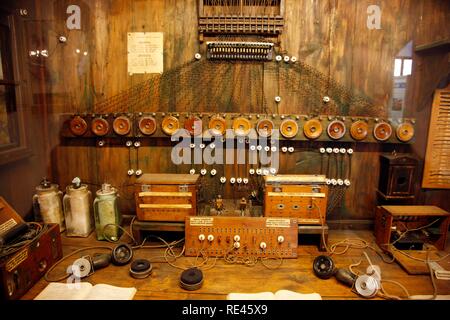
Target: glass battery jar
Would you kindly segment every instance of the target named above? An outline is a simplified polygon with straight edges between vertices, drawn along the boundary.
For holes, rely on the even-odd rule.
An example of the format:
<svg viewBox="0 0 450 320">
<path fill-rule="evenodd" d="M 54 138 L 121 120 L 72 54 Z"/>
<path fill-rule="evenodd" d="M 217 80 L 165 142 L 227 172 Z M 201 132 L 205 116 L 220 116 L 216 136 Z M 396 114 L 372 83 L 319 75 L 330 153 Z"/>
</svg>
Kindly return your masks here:
<svg viewBox="0 0 450 320">
<path fill-rule="evenodd" d="M 96 192 L 96 198 L 93 205 L 97 240 L 105 240 L 105 238 L 116 241 L 121 237 L 121 230 L 118 226 L 122 223 L 122 218 L 118 208 L 118 195 L 117 190 L 108 183 L 103 183 L 101 189 Z"/>
<path fill-rule="evenodd" d="M 62 199 L 62 195 L 63 193 L 59 190 L 59 186 L 57 184 L 53 184 L 45 178 L 41 182 L 36 188 L 36 193 L 33 197 L 33 206 L 35 210 L 35 215 L 41 218 L 43 222 L 47 224 L 51 223 L 55 223 L 59 224 L 61 233 L 65 230 L 65 221 L 63 212 Z"/>
<path fill-rule="evenodd" d="M 85 184 L 81 184 L 81 180 L 79 178 L 75 178 L 72 182 L 72 184 L 66 187 L 66 193 L 63 198 L 63 204 L 66 223 L 66 235 L 69 237 L 88 237 L 93 229 L 93 217 L 91 213 L 91 209 L 92 197 L 87 185 Z"/>
</svg>

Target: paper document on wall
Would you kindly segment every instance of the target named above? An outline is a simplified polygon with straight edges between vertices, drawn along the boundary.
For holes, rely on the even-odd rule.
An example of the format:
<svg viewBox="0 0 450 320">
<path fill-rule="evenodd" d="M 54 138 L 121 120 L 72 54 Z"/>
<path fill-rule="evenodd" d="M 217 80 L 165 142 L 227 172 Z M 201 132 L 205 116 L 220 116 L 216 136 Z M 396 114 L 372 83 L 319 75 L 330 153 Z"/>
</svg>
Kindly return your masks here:
<svg viewBox="0 0 450 320">
<path fill-rule="evenodd" d="M 163 73 L 163 32 L 130 32 L 128 35 L 128 72 L 130 75 L 134 74 L 157 73 Z"/>
</svg>

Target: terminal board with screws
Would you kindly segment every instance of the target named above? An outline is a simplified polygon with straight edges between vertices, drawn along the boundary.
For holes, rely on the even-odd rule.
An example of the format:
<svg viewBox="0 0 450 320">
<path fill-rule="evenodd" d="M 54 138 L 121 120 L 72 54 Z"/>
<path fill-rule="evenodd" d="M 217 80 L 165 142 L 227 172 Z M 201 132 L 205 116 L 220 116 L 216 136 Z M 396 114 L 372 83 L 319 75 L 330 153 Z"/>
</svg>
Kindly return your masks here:
<svg viewBox="0 0 450 320">
<path fill-rule="evenodd" d="M 296 219 L 282 218 L 246 217 L 207 216 L 198 216 L 194 217 L 186 217 L 185 226 L 185 244 L 186 248 L 185 252 L 186 256 L 198 256 L 202 254 L 209 256 L 213 256 L 220 257 L 230 255 L 245 257 L 289 258 L 297 258 L 298 236 L 298 224 Z"/>
</svg>

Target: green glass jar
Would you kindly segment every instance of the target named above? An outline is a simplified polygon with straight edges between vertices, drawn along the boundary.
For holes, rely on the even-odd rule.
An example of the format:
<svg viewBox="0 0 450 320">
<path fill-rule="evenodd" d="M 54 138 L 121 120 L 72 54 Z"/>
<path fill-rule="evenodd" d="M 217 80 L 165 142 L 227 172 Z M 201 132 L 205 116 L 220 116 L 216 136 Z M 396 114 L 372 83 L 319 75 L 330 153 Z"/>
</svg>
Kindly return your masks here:
<svg viewBox="0 0 450 320">
<path fill-rule="evenodd" d="M 121 235 L 121 230 L 117 226 L 121 224 L 122 218 L 118 208 L 118 197 L 117 190 L 110 185 L 111 184 L 104 183 L 101 189 L 96 192 L 96 198 L 93 205 L 94 209 L 94 213 L 96 230 L 96 234 L 97 240 L 105 240 L 105 236 L 109 239 L 115 241 L 119 239 Z"/>
</svg>

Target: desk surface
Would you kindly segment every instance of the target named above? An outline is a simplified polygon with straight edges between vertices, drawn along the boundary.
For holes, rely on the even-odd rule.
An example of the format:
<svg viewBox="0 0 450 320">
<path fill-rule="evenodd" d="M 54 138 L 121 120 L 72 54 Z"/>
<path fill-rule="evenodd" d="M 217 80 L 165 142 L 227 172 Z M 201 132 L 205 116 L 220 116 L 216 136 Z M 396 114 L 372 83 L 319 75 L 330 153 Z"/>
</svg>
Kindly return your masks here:
<svg viewBox="0 0 450 320">
<path fill-rule="evenodd" d="M 131 278 L 128 274 L 129 265 L 122 267 L 112 266 L 99 270 L 85 280 L 93 284 L 105 283 L 116 286 L 129 287 L 137 287 L 136 299 L 226 299 L 226 295 L 231 292 L 255 293 L 268 291 L 273 292 L 283 289 L 304 293 L 318 292 L 324 299 L 359 299 L 359 296 L 333 278 L 326 280 L 317 279 L 312 270 L 312 263 L 315 257 L 320 254 L 316 246 L 300 245 L 298 251 L 298 259 L 283 260 L 282 266 L 275 270 L 270 270 L 260 264 L 253 267 L 226 264 L 223 260 L 218 260 L 214 268 L 204 271 L 204 283 L 201 289 L 191 292 L 185 291 L 179 287 L 178 282 L 181 271 L 165 263 L 154 263 L 151 277 L 141 280 Z M 387 280 L 394 280 L 400 282 L 407 288 L 411 295 L 432 294 L 433 290 L 430 277 L 425 275 L 415 276 L 408 275 L 397 263 L 385 264 L 372 250 L 366 249 L 373 263 L 380 265 L 382 277 Z M 364 272 L 368 264 L 363 255 L 363 249 L 350 249 L 346 254 L 332 256 L 338 267 L 344 267 L 362 260 L 361 265 L 355 269 Z M 329 234 L 329 245 L 347 238 L 354 238 L 358 237 L 366 240 L 372 245 L 376 247 L 372 231 L 343 231 L 331 230 Z M 109 244 L 95 240 L 94 233 L 87 239 L 67 238 L 63 233 L 62 238 L 64 255 L 83 247 Z M 135 252 L 134 258 L 144 258 L 148 259 L 162 255 L 165 249 L 140 249 Z M 48 284 L 42 278 L 22 299 L 32 299 Z M 438 294 L 450 294 L 450 281 L 436 280 L 438 288 Z M 391 294 L 402 296 L 402 291 L 394 285 L 386 283 L 384 288 Z M 196 259 L 183 257 L 177 260 L 176 264 L 180 266 L 190 266 Z M 76 256 L 54 269 L 55 275 L 60 275 Z M 450 270 L 450 257 L 440 263 L 445 269 Z M 81 253 L 82 254 L 101 252 L 93 250 Z M 447 246 L 446 252 L 450 252 L 450 246 Z M 157 261 L 165 260 L 158 257 Z"/>
</svg>

